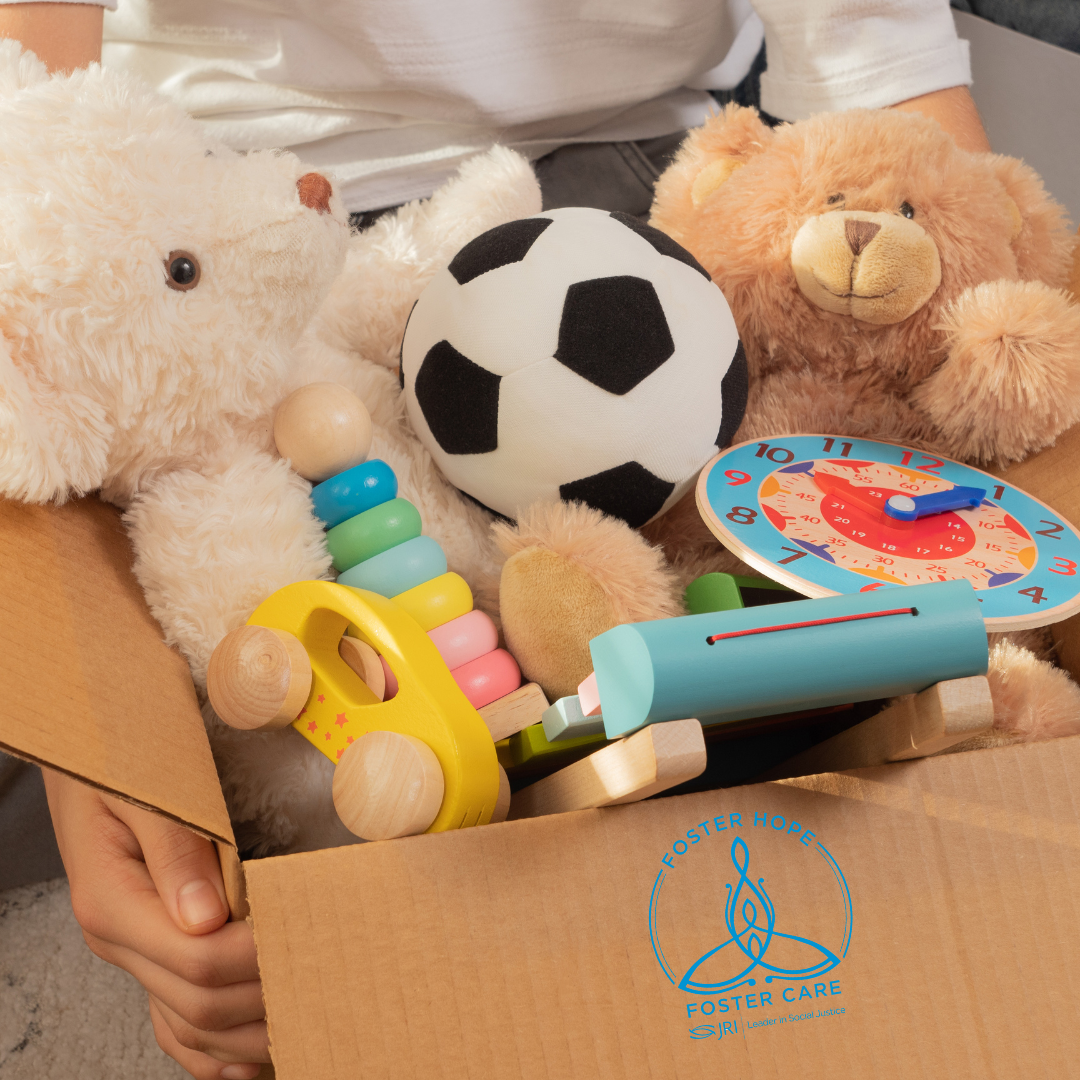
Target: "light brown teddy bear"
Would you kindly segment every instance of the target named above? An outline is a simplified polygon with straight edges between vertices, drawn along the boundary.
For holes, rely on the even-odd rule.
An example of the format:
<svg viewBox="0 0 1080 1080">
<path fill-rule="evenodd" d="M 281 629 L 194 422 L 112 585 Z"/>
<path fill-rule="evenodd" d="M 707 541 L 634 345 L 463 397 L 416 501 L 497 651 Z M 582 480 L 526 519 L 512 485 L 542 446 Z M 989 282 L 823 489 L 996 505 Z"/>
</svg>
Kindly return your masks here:
<svg viewBox="0 0 1080 1080">
<path fill-rule="evenodd" d="M 658 185 L 651 223 L 677 239 L 707 269 L 729 301 L 746 350 L 750 374 L 750 403 L 735 442 L 768 435 L 817 432 L 884 438 L 975 463 L 1009 463 L 1039 451 L 1080 418 L 1080 309 L 1065 292 L 1074 244 L 1062 208 L 1047 195 L 1037 174 L 1017 159 L 962 151 L 936 123 L 919 115 L 887 110 L 827 114 L 770 130 L 753 110 L 733 106 L 690 135 Z M 679 609 L 681 587 L 700 574 L 717 569 L 752 574 L 708 534 L 690 497 L 642 531 L 655 548 L 617 523 L 604 521 L 603 535 L 579 508 L 539 513 L 500 531 L 504 554 L 501 608 L 506 639 L 525 670 L 554 693 L 573 693 L 571 684 L 590 669 L 586 639 L 620 620 L 663 617 Z M 1039 738 L 1080 730 L 1080 689 L 1047 661 L 1050 640 L 1042 631 L 995 640 L 990 663 L 996 730 L 1001 738 Z"/>
</svg>

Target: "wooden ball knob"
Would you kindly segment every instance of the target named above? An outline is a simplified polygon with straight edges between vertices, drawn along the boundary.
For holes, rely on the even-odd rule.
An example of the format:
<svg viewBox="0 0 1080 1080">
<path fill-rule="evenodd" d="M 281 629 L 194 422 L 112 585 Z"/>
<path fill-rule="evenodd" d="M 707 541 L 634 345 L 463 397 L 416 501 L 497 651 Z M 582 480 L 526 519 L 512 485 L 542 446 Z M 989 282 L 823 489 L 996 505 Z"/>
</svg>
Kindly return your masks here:
<svg viewBox="0 0 1080 1080">
<path fill-rule="evenodd" d="M 444 777 L 437 757 L 426 743 L 414 737 L 388 731 L 373 731 L 365 734 L 347 747 L 335 769 L 332 792 L 335 807 L 341 820 L 352 833 L 366 840 L 382 840 L 422 833 L 431 825 L 440 810 L 444 793 Z"/>
<path fill-rule="evenodd" d="M 303 645 L 294 635 L 278 629 L 249 625 L 234 629 L 219 643 L 210 660 L 207 679 L 208 696 L 217 715 L 229 726 L 249 730 L 281 728 L 295 720 L 310 694 L 312 674 L 309 658 Z"/>
<path fill-rule="evenodd" d="M 505 821 L 509 812 L 511 801 L 511 790 L 508 777 L 503 767 L 499 764 L 500 783 L 496 802 L 489 823 L 493 824 Z"/>
<path fill-rule="evenodd" d="M 364 461 L 370 449 L 372 438 L 372 427 L 369 413 L 361 399 L 342 385 L 334 383 L 313 383 L 296 390 L 279 406 L 274 419 L 274 436 L 279 455 L 290 460 L 295 471 L 312 482 L 321 482 Z"/>
<path fill-rule="evenodd" d="M 339 644 L 339 654 L 345 662 L 361 679 L 380 702 L 384 700 L 386 691 L 385 672 L 377 652 L 369 645 L 359 639 L 344 635 Z"/>
</svg>

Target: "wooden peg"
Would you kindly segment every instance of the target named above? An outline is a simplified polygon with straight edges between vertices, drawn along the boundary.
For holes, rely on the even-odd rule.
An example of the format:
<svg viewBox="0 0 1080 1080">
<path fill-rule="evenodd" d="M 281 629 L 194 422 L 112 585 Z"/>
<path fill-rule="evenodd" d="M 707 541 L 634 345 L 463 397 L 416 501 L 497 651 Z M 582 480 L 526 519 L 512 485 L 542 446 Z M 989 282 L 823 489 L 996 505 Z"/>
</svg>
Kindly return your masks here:
<svg viewBox="0 0 1080 1080">
<path fill-rule="evenodd" d="M 976 735 L 989 731 L 993 723 L 993 704 L 985 675 L 940 682 L 917 694 L 899 698 L 879 713 L 785 761 L 755 780 L 769 780 L 866 767 L 897 761 L 929 756 Z"/>
<path fill-rule="evenodd" d="M 695 718 L 650 725 L 625 739 L 607 746 L 514 794 L 508 820 L 638 801 L 699 775 L 706 767 L 706 751 L 701 725 Z"/>
<path fill-rule="evenodd" d="M 357 638 L 349 636 L 343 636 L 339 644 L 339 654 L 345 662 L 362 680 L 380 701 L 385 700 L 386 686 L 385 672 L 379 656 L 371 646 Z"/>
<path fill-rule="evenodd" d="M 368 411 L 360 398 L 339 383 L 312 383 L 296 390 L 278 407 L 274 420 L 274 438 L 279 454 L 290 460 L 295 471 L 310 481 L 320 482 L 364 462 L 370 448 L 372 437 L 372 426 Z"/>
<path fill-rule="evenodd" d="M 499 764 L 500 784 L 496 804 L 489 822 L 491 824 L 499 823 L 506 820 L 511 804 L 511 790 L 508 777 L 504 769 Z"/>
<path fill-rule="evenodd" d="M 332 790 L 334 805 L 341 820 L 352 833 L 366 840 L 382 840 L 422 833 L 431 825 L 440 809 L 444 793 L 444 777 L 436 754 L 421 739 L 389 731 L 373 731 L 365 734 L 347 747 L 335 769 Z"/>
<path fill-rule="evenodd" d="M 539 685 L 535 683 L 529 683 L 481 708 L 478 712 L 491 732 L 493 740 L 497 742 L 510 736 L 533 724 L 539 723 L 544 712 L 548 707 L 547 699 Z"/>
<path fill-rule="evenodd" d="M 233 630 L 219 643 L 210 660 L 207 676 L 208 696 L 217 715 L 229 726 L 249 730 L 282 728 L 295 720 L 306 701 L 311 690 L 312 670 L 307 653 L 299 639 L 286 631 L 248 624 Z"/>
</svg>

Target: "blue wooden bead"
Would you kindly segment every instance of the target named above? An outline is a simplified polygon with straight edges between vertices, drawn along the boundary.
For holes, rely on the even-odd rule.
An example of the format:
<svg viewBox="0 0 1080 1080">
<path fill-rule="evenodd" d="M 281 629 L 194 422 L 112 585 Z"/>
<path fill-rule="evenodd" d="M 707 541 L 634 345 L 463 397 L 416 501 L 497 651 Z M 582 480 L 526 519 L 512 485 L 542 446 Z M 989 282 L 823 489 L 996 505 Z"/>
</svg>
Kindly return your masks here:
<svg viewBox="0 0 1080 1080">
<path fill-rule="evenodd" d="M 447 572 L 447 560 L 439 544 L 429 536 L 418 536 L 359 563 L 340 574 L 337 580 L 339 584 L 371 591 L 390 598 Z"/>
<path fill-rule="evenodd" d="M 329 528 L 396 497 L 398 488 L 396 477 L 390 466 L 380 459 L 373 459 L 342 472 L 313 487 L 311 495 L 316 514 L 324 523 L 325 527 Z"/>
</svg>

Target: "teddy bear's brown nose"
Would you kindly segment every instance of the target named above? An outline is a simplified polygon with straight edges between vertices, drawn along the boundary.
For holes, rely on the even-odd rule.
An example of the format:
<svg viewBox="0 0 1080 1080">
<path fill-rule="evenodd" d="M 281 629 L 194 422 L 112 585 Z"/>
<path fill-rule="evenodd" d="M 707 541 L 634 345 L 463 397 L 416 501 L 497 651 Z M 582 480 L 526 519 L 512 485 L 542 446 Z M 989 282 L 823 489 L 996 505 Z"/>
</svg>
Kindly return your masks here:
<svg viewBox="0 0 1080 1080">
<path fill-rule="evenodd" d="M 854 255 L 858 256 L 873 239 L 880 230 L 880 225 L 873 222 L 856 219 L 846 219 L 845 224 L 845 235 L 850 248 Z"/>
<path fill-rule="evenodd" d="M 300 177 L 297 182 L 297 189 L 301 203 L 321 214 L 329 212 L 329 201 L 332 194 L 332 188 L 330 182 L 323 176 L 316 172 L 309 172 Z"/>
</svg>

